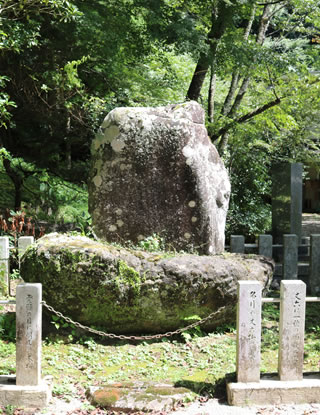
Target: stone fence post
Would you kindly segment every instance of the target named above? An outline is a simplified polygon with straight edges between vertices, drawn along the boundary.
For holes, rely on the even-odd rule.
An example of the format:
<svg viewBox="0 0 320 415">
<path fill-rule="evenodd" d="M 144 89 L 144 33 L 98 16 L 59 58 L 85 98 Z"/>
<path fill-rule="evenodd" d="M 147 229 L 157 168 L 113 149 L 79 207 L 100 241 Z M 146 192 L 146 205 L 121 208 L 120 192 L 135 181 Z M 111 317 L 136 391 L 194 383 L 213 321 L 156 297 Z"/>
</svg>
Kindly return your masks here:
<svg viewBox="0 0 320 415">
<path fill-rule="evenodd" d="M 26 250 L 30 245 L 34 243 L 34 237 L 32 236 L 22 236 L 24 237 L 19 237 L 18 242 L 18 249 L 19 263 L 19 267 L 20 265 L 20 260 L 22 256 Z"/>
<path fill-rule="evenodd" d="M 312 234 L 310 240 L 310 261 L 309 280 L 310 290 L 312 295 L 320 295 L 320 234 Z"/>
<path fill-rule="evenodd" d="M 283 237 L 283 280 L 292 280 L 298 278 L 298 236 L 294 234 L 284 234 Z"/>
<path fill-rule="evenodd" d="M 299 380 L 303 380 L 303 366 L 304 344 L 305 312 L 306 285 L 301 281 L 291 281 L 287 280 L 281 282 L 280 293 L 280 305 L 279 342 L 279 351 L 278 370 L 280 380 L 288 381 Z"/>
<path fill-rule="evenodd" d="M 273 241 L 272 235 L 259 235 L 258 238 L 258 254 L 261 255 L 271 258 L 272 258 L 272 253 L 273 249 L 272 245 Z"/>
<path fill-rule="evenodd" d="M 244 253 L 245 251 L 245 237 L 242 235 L 231 235 L 230 238 L 230 252 L 233 253 Z"/>
<path fill-rule="evenodd" d="M 37 284 L 25 283 L 17 286 L 16 293 L 16 386 L 38 386 L 41 381 L 41 342 L 42 320 L 42 284 Z"/>
<path fill-rule="evenodd" d="M 9 238 L 7 237 L 0 237 L 0 290 L 3 294 L 7 294 L 9 290 L 10 283 L 9 272 Z"/>
<path fill-rule="evenodd" d="M 236 357 L 237 361 L 237 381 L 246 383 L 249 382 L 260 382 L 260 360 L 261 338 L 261 301 L 262 287 L 260 283 L 255 281 L 238 281 L 238 297 L 237 320 L 237 353 Z"/>
</svg>

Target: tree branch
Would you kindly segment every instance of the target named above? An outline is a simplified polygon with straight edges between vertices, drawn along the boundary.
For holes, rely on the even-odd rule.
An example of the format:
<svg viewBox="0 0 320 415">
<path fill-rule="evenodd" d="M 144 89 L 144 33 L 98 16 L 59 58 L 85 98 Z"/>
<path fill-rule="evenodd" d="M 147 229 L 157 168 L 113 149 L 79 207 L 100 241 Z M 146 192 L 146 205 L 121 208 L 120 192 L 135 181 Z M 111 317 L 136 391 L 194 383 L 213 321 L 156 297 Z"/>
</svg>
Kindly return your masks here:
<svg viewBox="0 0 320 415">
<path fill-rule="evenodd" d="M 226 134 L 234 125 L 238 124 L 243 123 L 256 116 L 275 106 L 280 104 L 282 98 L 277 98 L 267 103 L 260 107 L 259 107 L 252 111 L 234 120 L 218 130 L 219 131 L 210 138 L 214 141 L 215 141 L 222 135 Z"/>
</svg>

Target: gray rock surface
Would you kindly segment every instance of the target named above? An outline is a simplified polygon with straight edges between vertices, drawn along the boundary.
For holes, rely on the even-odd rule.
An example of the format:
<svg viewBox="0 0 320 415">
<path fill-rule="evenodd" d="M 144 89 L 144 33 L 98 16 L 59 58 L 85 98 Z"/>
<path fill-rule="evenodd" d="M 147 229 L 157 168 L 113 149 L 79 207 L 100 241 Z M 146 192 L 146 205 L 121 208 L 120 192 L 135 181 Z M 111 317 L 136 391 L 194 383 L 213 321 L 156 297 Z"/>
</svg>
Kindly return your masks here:
<svg viewBox="0 0 320 415">
<path fill-rule="evenodd" d="M 162 236 L 169 245 L 178 250 L 189 250 L 196 247 L 199 252 L 206 254 L 214 254 L 223 252 L 225 223 L 230 193 L 230 184 L 227 172 L 214 145 L 210 141 L 204 123 L 204 111 L 198 103 L 191 101 L 183 104 L 154 108 L 116 108 L 107 115 L 92 145 L 92 166 L 89 184 L 89 207 L 96 235 L 110 242 L 129 240 L 136 242 L 157 233 Z"/>
<path fill-rule="evenodd" d="M 89 387 L 87 391 L 87 396 L 89 400 L 93 405 L 115 411 L 121 411 L 126 413 L 131 412 L 142 412 L 147 413 L 152 411 L 157 412 L 171 411 L 179 403 L 188 400 L 190 401 L 195 394 L 183 387 L 175 387 L 171 384 L 163 384 L 152 382 L 142 382 L 137 381 L 133 382 L 125 382 L 103 386 L 99 386 Z"/>
<path fill-rule="evenodd" d="M 207 330 L 235 319 L 236 289 L 238 280 L 258 280 L 267 288 L 272 278 L 273 262 L 261 256 L 233 254 L 227 254 L 211 256 L 183 255 L 170 256 L 167 254 L 133 251 L 94 241 L 86 237 L 55 234 L 50 234 L 38 240 L 36 244 L 28 248 L 21 261 L 21 276 L 27 282 L 39 282 L 43 284 L 43 299 L 59 311 L 84 324 L 106 327 L 109 332 L 124 333 L 158 333 L 183 327 L 196 320 L 196 316 L 203 318 L 223 306 L 223 309 L 203 326 Z"/>
</svg>

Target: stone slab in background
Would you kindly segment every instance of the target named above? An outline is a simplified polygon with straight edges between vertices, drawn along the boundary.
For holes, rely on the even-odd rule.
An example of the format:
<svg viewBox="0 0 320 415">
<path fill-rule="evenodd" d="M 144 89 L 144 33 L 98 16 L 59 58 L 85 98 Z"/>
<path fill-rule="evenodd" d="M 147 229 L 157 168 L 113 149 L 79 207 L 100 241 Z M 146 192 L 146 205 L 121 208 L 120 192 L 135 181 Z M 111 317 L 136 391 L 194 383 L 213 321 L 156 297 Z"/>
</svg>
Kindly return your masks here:
<svg viewBox="0 0 320 415">
<path fill-rule="evenodd" d="M 175 405 L 186 400 L 190 400 L 194 394 L 188 389 L 181 387 L 175 387 L 169 384 L 162 384 L 151 382 L 127 382 L 112 384 L 104 386 L 94 386 L 89 388 L 86 395 L 91 403 L 100 407 L 115 411 L 130 412 L 155 412 L 170 411 L 174 409 Z"/>
<path fill-rule="evenodd" d="M 232 254 L 201 256 L 187 254 L 179 255 L 158 252 L 154 253 L 126 249 L 95 241 L 85 237 L 59 234 L 49 234 L 38 240 L 24 255 L 21 262 L 21 275 L 25 282 L 41 282 L 43 287 L 43 299 L 57 310 L 81 323 L 106 328 L 108 332 L 123 333 L 156 333 L 169 331 L 186 326 L 192 322 L 222 308 L 216 315 L 201 327 L 206 331 L 226 323 L 235 321 L 235 308 L 237 300 L 237 280 L 258 280 L 266 290 L 271 282 L 274 268 L 273 261 L 261 256 Z M 194 320 L 190 321 L 192 315 Z"/>
<path fill-rule="evenodd" d="M 211 142 L 204 124 L 204 111 L 198 103 L 191 101 L 186 103 L 155 108 L 116 108 L 107 115 L 92 146 L 92 166 L 89 184 L 89 209 L 97 236 L 110 242 L 114 241 L 121 242 L 130 240 L 135 243 L 156 233 L 164 238 L 167 244 L 178 250 L 188 250 L 196 248 L 200 253 L 211 254 L 223 252 L 225 224 L 230 192 L 230 184 L 227 172 L 215 147 Z"/>
</svg>

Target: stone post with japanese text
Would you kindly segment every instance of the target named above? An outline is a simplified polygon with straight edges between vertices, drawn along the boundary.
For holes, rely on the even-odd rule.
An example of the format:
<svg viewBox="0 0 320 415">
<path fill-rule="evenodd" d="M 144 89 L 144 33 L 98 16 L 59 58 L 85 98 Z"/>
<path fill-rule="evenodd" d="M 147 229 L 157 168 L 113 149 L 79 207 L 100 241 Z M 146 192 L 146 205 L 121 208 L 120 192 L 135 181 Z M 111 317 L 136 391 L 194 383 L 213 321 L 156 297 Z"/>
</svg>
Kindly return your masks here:
<svg viewBox="0 0 320 415">
<path fill-rule="evenodd" d="M 260 382 L 260 368 L 261 334 L 261 303 L 262 287 L 260 283 L 255 281 L 238 281 L 238 297 L 237 320 L 237 382 Z"/>
<path fill-rule="evenodd" d="M 25 283 L 17 286 L 16 293 L 16 385 L 21 386 L 36 386 L 40 384 L 41 380 L 41 341 L 42 319 L 42 284 L 37 284 Z"/>
<path fill-rule="evenodd" d="M 279 367 L 278 369 L 280 380 L 286 381 L 293 380 L 303 380 L 304 335 L 305 321 L 305 307 L 306 287 L 305 282 L 293 280 L 286 280 L 281 282 L 280 295 L 281 300 L 280 305 L 280 316 L 279 333 L 280 337 L 279 346 Z"/>
</svg>

